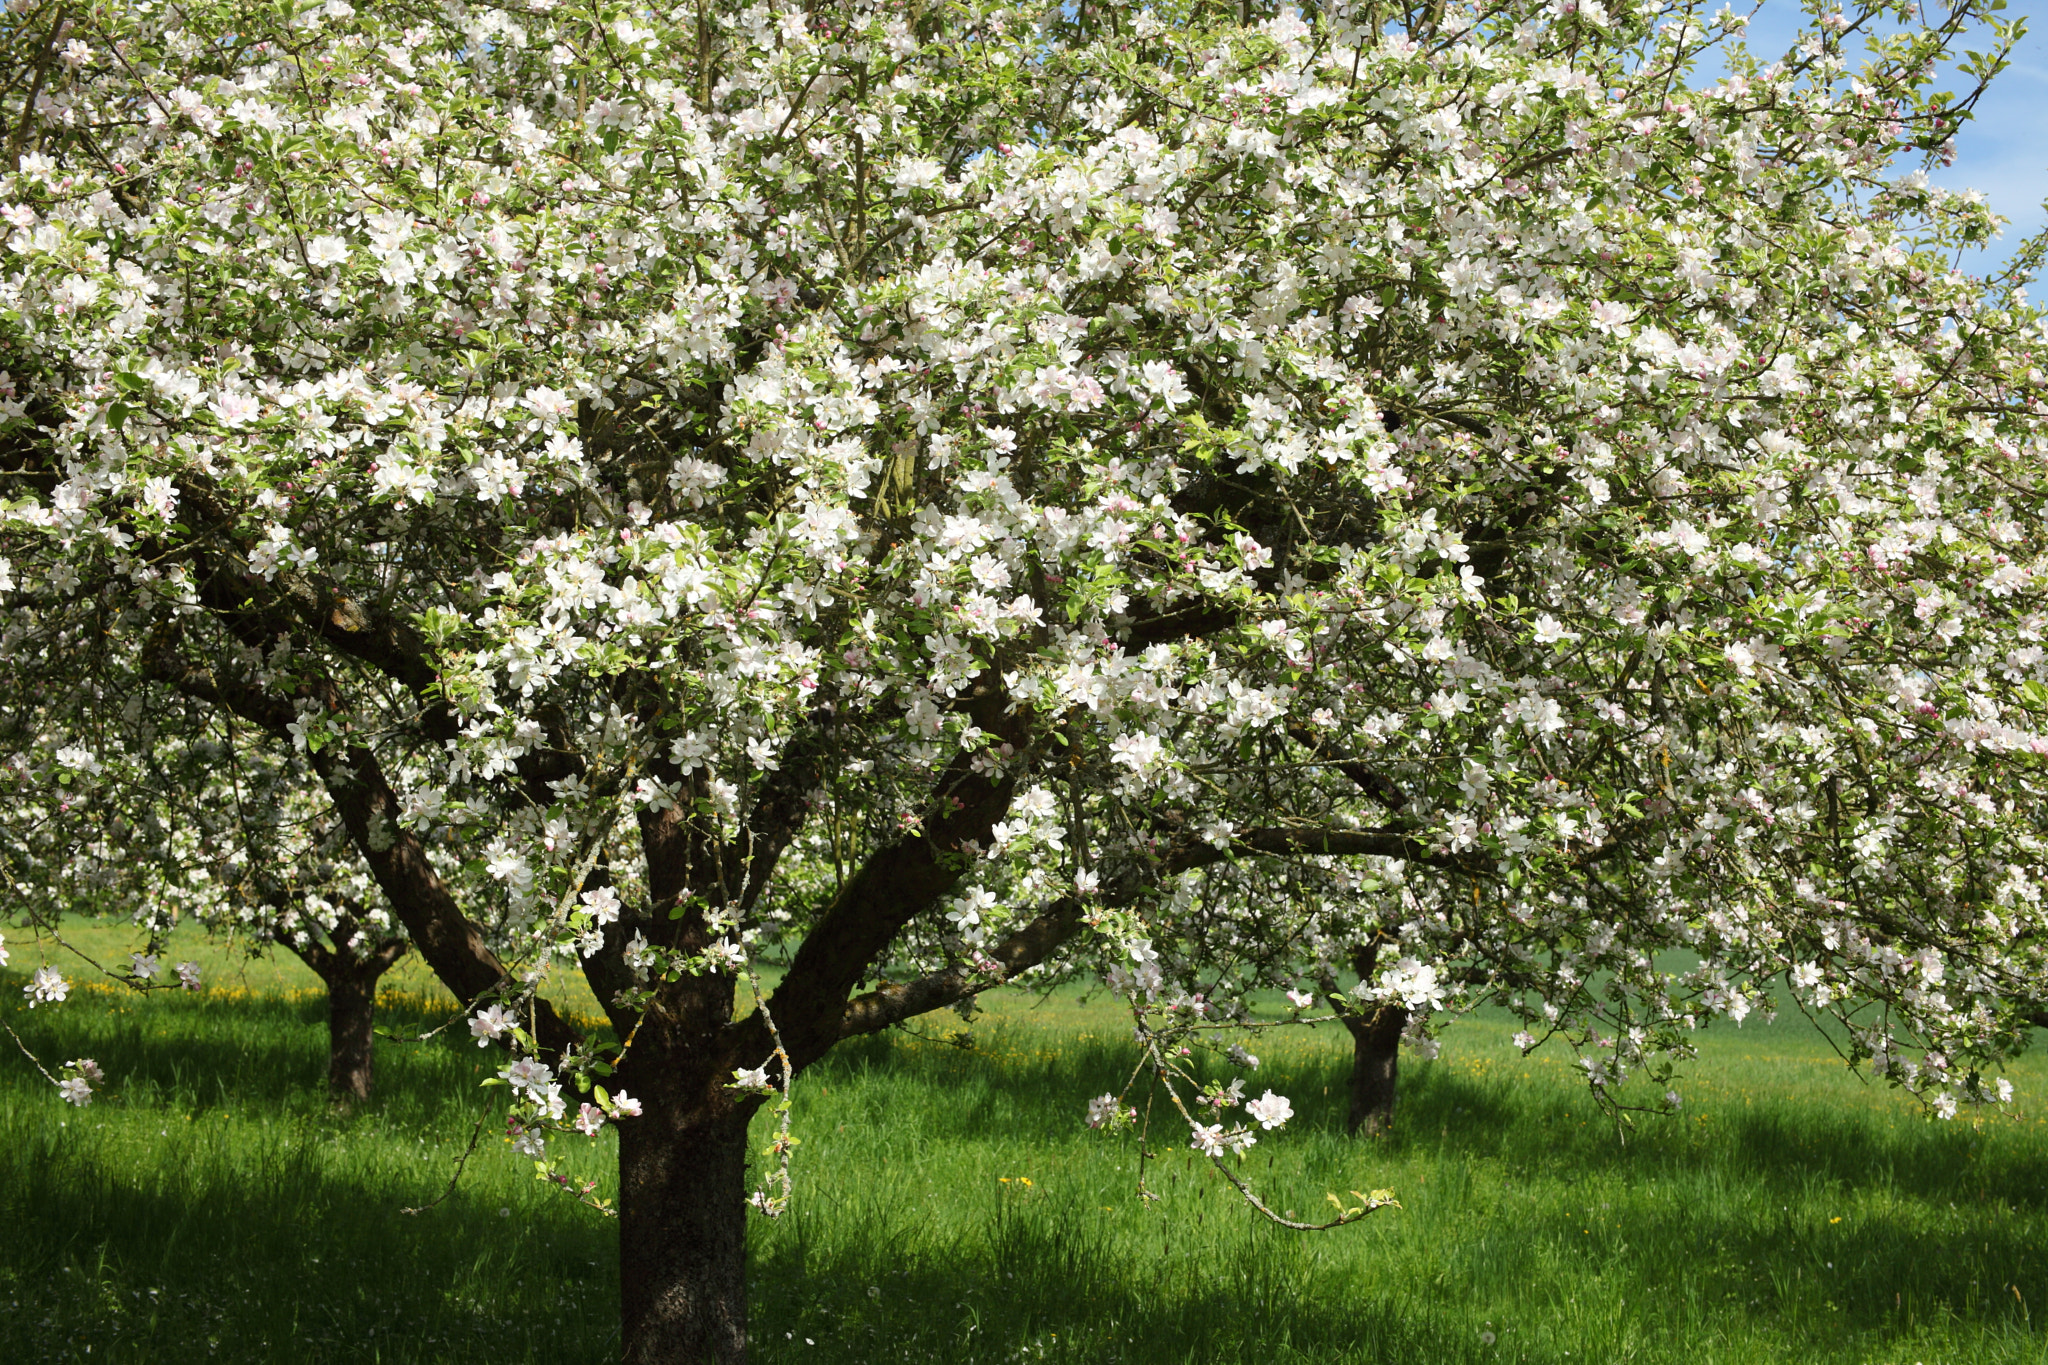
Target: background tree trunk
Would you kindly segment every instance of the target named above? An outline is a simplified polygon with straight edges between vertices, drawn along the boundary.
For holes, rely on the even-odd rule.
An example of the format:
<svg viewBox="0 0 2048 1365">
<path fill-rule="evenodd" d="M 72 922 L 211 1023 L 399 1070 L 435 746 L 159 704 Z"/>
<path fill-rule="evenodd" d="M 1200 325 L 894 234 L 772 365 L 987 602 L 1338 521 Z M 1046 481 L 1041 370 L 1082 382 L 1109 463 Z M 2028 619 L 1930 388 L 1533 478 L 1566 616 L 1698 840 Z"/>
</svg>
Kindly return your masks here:
<svg viewBox="0 0 2048 1365">
<path fill-rule="evenodd" d="M 330 947 L 312 938 L 303 945 L 286 940 L 286 945 L 320 977 L 327 989 L 329 1008 L 329 1095 L 336 1104 L 345 1106 L 368 1101 L 373 1089 L 374 1008 L 378 981 L 409 949 L 404 939 L 387 939 L 366 955 L 358 956 L 344 947 Z M 336 942 L 346 944 L 353 936 L 353 923 L 346 923 Z"/>
<path fill-rule="evenodd" d="M 329 1084 L 330 1098 L 341 1105 L 369 1100 L 372 1087 L 376 974 L 337 972 L 327 981 L 330 1047 Z"/>
<path fill-rule="evenodd" d="M 660 1067 L 640 1067 L 643 1114 L 619 1124 L 622 1359 L 630 1365 L 742 1365 L 747 1347 L 746 1218 L 747 1123 L 757 1105 L 722 1090 L 715 1079 L 692 1087 L 657 1081 Z"/>
<path fill-rule="evenodd" d="M 1349 1131 L 1354 1135 L 1381 1136 L 1391 1131 L 1396 1099 L 1400 1039 L 1410 1016 L 1406 1007 L 1384 1004 L 1368 1016 L 1343 1015 L 1344 1021 L 1354 1040 L 1354 1058 L 1350 1081 Z"/>
</svg>

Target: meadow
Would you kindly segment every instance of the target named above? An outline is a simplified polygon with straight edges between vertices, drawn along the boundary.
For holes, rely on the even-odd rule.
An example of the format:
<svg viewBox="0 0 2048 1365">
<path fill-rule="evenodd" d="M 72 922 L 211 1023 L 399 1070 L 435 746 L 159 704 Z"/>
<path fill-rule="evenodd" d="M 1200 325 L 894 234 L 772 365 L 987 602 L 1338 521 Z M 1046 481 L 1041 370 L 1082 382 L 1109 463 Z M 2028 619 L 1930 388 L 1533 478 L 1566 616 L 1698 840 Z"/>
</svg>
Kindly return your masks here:
<svg viewBox="0 0 2048 1365">
<path fill-rule="evenodd" d="M 1567 1073 L 1568 1058 L 1514 1053 L 1503 1020 L 1462 1021 L 1435 1062 L 1406 1064 L 1398 1134 L 1368 1145 L 1342 1133 L 1346 1041 L 1336 1028 L 1261 1037 L 1255 1084 L 1293 1097 L 1297 1119 L 1253 1148 L 1243 1170 L 1282 1208 L 1310 1215 L 1331 1191 L 1392 1187 L 1403 1205 L 1336 1232 L 1300 1235 L 1258 1223 L 1166 1127 L 1138 1195 L 1139 1145 L 1082 1126 L 1086 1098 L 1119 1087 L 1133 1060 L 1114 1008 L 1065 992 L 1043 1001 L 1014 995 L 966 1026 L 950 1014 L 840 1050 L 798 1084 L 798 1198 L 788 1217 L 754 1224 L 755 1356 L 766 1362 L 1492 1363 L 2031 1362 L 2048 1358 L 2036 1312 L 2048 1307 L 2048 1067 L 2032 1056 L 2015 1068 L 2022 1098 L 2007 1115 L 1934 1123 L 1904 1098 L 1851 1077 L 1803 1020 L 1706 1032 L 1681 1115 L 1617 1131 Z M 69 1109 L 17 1051 L 0 1060 L 0 1361 L 606 1361 L 616 1353 L 613 1225 L 540 1184 L 489 1129 L 454 1194 L 422 1214 L 401 1211 L 439 1197 L 493 1094 L 476 1086 L 499 1062 L 461 1037 L 379 1046 L 378 1098 L 365 1112 L 337 1116 L 324 1102 L 324 1003 L 296 962 L 249 962 L 193 942 L 175 950 L 205 963 L 208 989 L 145 999 L 82 983 L 63 1006 L 23 1009 L 20 986 L 42 951 L 10 933 L 0 1014 L 48 1064 L 91 1055 L 108 1071 L 108 1090 L 89 1109 Z M 447 1000 L 412 967 L 381 998 L 383 1026 L 415 1034 L 447 1019 Z M 574 1148 L 579 1167 L 606 1176 L 610 1135 Z M 86 925 L 74 937 L 96 956 L 117 951 L 119 931 Z"/>
</svg>

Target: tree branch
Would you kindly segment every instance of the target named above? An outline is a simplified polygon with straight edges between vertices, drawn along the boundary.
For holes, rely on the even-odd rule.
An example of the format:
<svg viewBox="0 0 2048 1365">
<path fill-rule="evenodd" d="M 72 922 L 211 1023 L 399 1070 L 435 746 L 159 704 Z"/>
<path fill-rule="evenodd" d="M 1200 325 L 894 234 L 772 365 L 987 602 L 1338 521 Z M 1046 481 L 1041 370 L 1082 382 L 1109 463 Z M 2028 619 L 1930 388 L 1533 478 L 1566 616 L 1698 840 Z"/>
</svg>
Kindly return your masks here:
<svg viewBox="0 0 2048 1365">
<path fill-rule="evenodd" d="M 1350 779 L 1361 791 L 1371 796 L 1392 812 L 1398 813 L 1408 805 L 1408 797 L 1398 784 L 1384 774 L 1357 760 L 1297 722 L 1288 726 L 1288 736 L 1313 754 L 1332 756 L 1336 769 Z"/>
<path fill-rule="evenodd" d="M 841 1021 L 841 1039 L 874 1032 L 890 1025 L 948 1006 L 1046 960 L 1057 948 L 1075 936 L 1085 923 L 1083 901 L 1069 897 L 1058 901 L 987 953 L 1002 968 L 1001 976 L 992 978 L 967 966 L 953 966 L 908 982 L 883 985 L 848 1002 Z"/>
<path fill-rule="evenodd" d="M 1010 806 L 1017 780 L 1011 769 L 994 776 L 975 771 L 975 755 L 962 751 L 944 769 L 920 826 L 874 852 L 846 882 L 797 951 L 786 976 L 769 1001 L 787 1047 L 799 1067 L 821 1056 L 840 1037 L 847 996 L 913 918 L 934 906 L 958 881 L 965 863 L 960 850 L 969 841 L 985 843 Z M 978 675 L 966 697 L 966 710 L 979 729 L 1022 750 L 1028 722 L 1010 712 L 1008 694 L 993 671 Z"/>
<path fill-rule="evenodd" d="M 1235 831 L 1228 849 L 1207 845 L 1186 844 L 1170 851 L 1162 861 L 1161 871 L 1168 874 L 1183 872 L 1233 858 L 1239 852 L 1273 855 L 1318 856 L 1379 856 L 1397 858 L 1436 867 L 1472 869 L 1475 865 L 1471 859 L 1434 851 L 1407 827 L 1386 827 L 1363 830 L 1313 827 L 1277 827 Z"/>
<path fill-rule="evenodd" d="M 509 973 L 484 941 L 482 929 L 466 917 L 414 834 L 399 823 L 400 804 L 372 750 L 355 744 L 338 757 L 335 745 L 308 754 L 351 838 L 392 907 L 435 974 L 466 1007 L 505 983 Z M 145 667 L 150 674 L 190 697 L 236 714 L 284 742 L 298 713 L 292 702 L 264 689 L 191 665 L 178 654 L 173 637 L 161 632 L 145 645 Z M 538 1000 L 538 1043 L 552 1054 L 580 1041 L 580 1034 L 559 1017 L 549 1001 Z M 330 704 L 338 704 L 338 690 L 325 681 L 321 688 Z"/>
<path fill-rule="evenodd" d="M 226 552 L 226 562 L 207 570 L 201 561 L 198 588 L 201 601 L 215 614 L 255 616 L 265 635 L 301 632 L 284 630 L 286 619 L 342 653 L 374 667 L 417 694 L 426 694 L 438 680 L 420 636 L 408 623 L 338 589 L 325 578 L 280 567 L 268 580 L 250 570 L 240 545 L 231 537 L 235 519 L 207 482 L 190 475 L 178 479 L 180 519 L 194 535 L 211 539 Z"/>
</svg>

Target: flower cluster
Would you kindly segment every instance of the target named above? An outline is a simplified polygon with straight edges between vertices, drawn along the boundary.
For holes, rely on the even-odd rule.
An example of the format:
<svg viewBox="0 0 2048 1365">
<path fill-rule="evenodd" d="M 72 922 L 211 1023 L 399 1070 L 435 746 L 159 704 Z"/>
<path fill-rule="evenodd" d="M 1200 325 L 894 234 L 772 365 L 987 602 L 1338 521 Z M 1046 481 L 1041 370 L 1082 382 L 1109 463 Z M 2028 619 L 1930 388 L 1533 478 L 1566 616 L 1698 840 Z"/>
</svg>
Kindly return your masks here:
<svg viewBox="0 0 2048 1365">
<path fill-rule="evenodd" d="M 60 1097 L 75 1107 L 83 1107 L 91 1103 L 96 1088 L 104 1085 L 105 1077 L 101 1068 L 91 1059 L 78 1059 L 66 1064 L 57 1083 Z"/>
</svg>

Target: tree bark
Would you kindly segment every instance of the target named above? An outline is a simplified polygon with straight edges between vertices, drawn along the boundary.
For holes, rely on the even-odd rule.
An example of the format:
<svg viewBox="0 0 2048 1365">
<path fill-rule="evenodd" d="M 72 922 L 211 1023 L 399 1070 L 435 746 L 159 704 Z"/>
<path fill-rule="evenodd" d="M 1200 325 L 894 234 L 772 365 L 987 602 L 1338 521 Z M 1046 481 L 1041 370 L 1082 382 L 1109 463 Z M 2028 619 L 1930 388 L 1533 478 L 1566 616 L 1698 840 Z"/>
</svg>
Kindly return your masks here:
<svg viewBox="0 0 2048 1365">
<path fill-rule="evenodd" d="M 1392 1130 L 1397 1088 L 1399 1044 L 1410 1014 L 1405 1007 L 1390 1004 L 1381 1006 L 1369 1016 L 1344 1015 L 1344 1023 L 1354 1039 L 1354 1057 L 1350 1080 L 1349 1131 L 1354 1135 L 1376 1137 L 1388 1134 Z"/>
<path fill-rule="evenodd" d="M 342 972 L 328 981 L 330 1057 L 329 1076 L 330 1098 L 341 1104 L 367 1101 L 371 1095 L 373 1074 L 374 1012 L 376 976 Z"/>
<path fill-rule="evenodd" d="M 620 1277 L 623 1360 L 629 1365 L 743 1365 L 747 1344 L 747 1126 L 757 1103 L 708 1084 L 689 1087 L 659 1084 L 660 1067 L 635 1068 L 655 1086 L 641 1095 L 644 1114 L 618 1124 L 620 1179 Z"/>
<path fill-rule="evenodd" d="M 508 981 L 505 968 L 486 942 L 483 929 L 467 918 L 414 835 L 401 824 L 399 800 L 371 749 L 355 744 L 343 754 L 331 745 L 309 755 L 350 837 L 394 911 L 438 977 L 467 1008 Z M 150 638 L 143 657 L 150 674 L 189 697 L 229 710 L 286 742 L 297 713 L 295 700 L 186 660 L 180 653 L 178 629 L 167 625 Z M 545 998 L 534 1000 L 537 1039 L 543 1056 L 556 1057 L 582 1039 Z M 301 687 L 299 697 L 315 697 L 331 712 L 347 710 L 341 690 L 329 679 L 315 679 Z M 228 616 L 227 624 L 246 632 L 252 622 Z M 263 645 L 264 638 L 245 635 L 245 643 Z"/>
<path fill-rule="evenodd" d="M 286 941 L 286 945 L 319 976 L 327 990 L 329 1009 L 329 1099 L 344 1106 L 369 1100 L 373 1086 L 374 1010 L 378 981 L 409 949 L 404 939 L 387 939 L 366 955 L 358 956 L 344 946 L 330 947 L 313 938 L 302 944 Z M 355 935 L 355 921 L 350 917 L 335 935 L 338 944 L 345 944 Z"/>
</svg>

